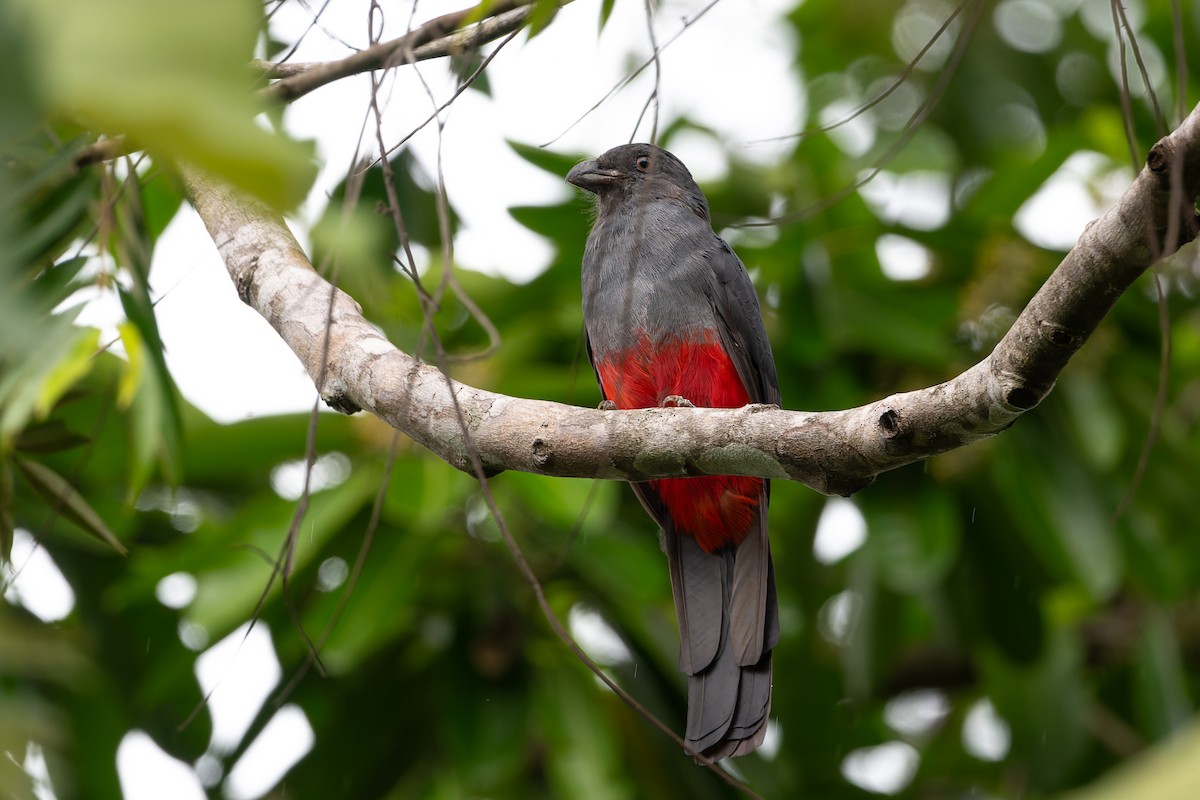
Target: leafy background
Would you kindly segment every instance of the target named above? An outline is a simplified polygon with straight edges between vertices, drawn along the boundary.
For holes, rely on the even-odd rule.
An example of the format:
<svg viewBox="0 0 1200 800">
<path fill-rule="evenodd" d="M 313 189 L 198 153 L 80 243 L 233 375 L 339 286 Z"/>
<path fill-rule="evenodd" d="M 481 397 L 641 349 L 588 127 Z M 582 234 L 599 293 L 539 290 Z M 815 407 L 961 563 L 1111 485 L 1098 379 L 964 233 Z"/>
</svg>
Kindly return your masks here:
<svg viewBox="0 0 1200 800">
<path fill-rule="evenodd" d="M 163 356 L 146 276 L 156 241 L 183 201 L 168 159 L 190 158 L 282 205 L 296 202 L 310 179 L 304 147 L 243 123 L 248 80 L 228 62 L 244 63 L 260 20 L 232 1 L 195 7 L 184 31 L 149 3 L 125 0 L 99 31 L 52 27 L 39 3 L 0 5 L 3 169 L 0 180 L 0 548 L 9 551 L 14 529 L 31 534 L 64 574 L 76 601 L 66 619 L 45 624 L 14 601 L 0 605 L 0 752 L 0 795 L 33 798 L 37 780 L 20 767 L 31 741 L 44 752 L 57 797 L 119 798 L 115 751 L 128 731 L 143 730 L 166 752 L 219 778 L 237 762 L 284 702 L 304 711 L 315 743 L 273 797 L 727 797 L 735 791 L 693 764 L 596 681 L 550 632 L 482 504 L 479 486 L 369 417 L 321 414 L 313 442 L 319 468 L 286 591 L 267 582 L 298 508 L 279 476 L 306 456 L 306 414 L 215 424 L 180 398 Z M 776 657 L 777 750 L 736 762 L 740 775 L 764 797 L 856 798 L 871 794 L 845 777 L 852 763 L 888 746 L 916 770 L 899 797 L 1048 797 L 1092 784 L 1087 797 L 1186 797 L 1199 746 L 1192 709 L 1200 660 L 1195 484 L 1200 472 L 1200 320 L 1194 252 L 1188 248 L 1161 268 L 1162 309 L 1149 276 L 1123 298 L 1044 403 L 1001 437 L 885 475 L 854 500 L 869 530 L 865 545 L 832 565 L 814 557 L 813 539 L 827 500 L 801 486 L 776 486 L 771 519 L 784 632 Z M 958 70 L 919 129 L 904 122 L 937 89 L 951 45 L 867 115 L 875 140 L 863 152 L 831 135 L 801 138 L 776 165 L 748 164 L 727 142 L 728 174 L 704 187 L 722 231 L 751 268 L 762 297 L 788 408 L 835 409 L 944 380 L 979 359 L 1063 254 L 1022 237 L 1013 217 L 1074 153 L 1100 153 L 1104 167 L 1087 186 L 1103 197 L 1105 175 L 1129 163 L 1108 3 L 1014 1 L 963 8 L 952 34 L 981 16 Z M 600 615 L 625 645 L 607 657 L 607 671 L 677 730 L 685 708 L 668 581 L 655 536 L 631 494 L 618 485 L 503 473 L 489 484 L 561 618 Z M 461 270 L 457 280 L 503 335 L 488 357 L 452 367 L 457 378 L 498 392 L 591 405 L 598 399 L 580 352 L 578 267 L 589 220 L 583 200 L 508 210 L 555 247 L 551 267 L 526 285 Z M 912 53 L 953 6 L 807 0 L 785 18 L 796 34 L 795 70 L 814 113 L 851 106 L 885 89 Z M 195 671 L 198 652 L 238 629 L 257 612 L 289 683 L 326 627 L 322 665 L 265 704 L 239 740 L 217 746 Z M 340 280 L 402 349 L 429 347 L 416 293 L 390 264 L 399 244 L 383 218 L 364 215 L 370 248 Z M 1195 61 L 1176 74 L 1175 52 L 1200 53 L 1200 15 L 1192 4 L 1134 3 L 1127 8 L 1166 114 L 1197 101 Z M 924 227 L 855 193 L 813 215 L 761 229 L 735 224 L 834 197 L 910 134 L 877 183 L 929 178 L 950 185 L 954 200 L 945 224 Z M 394 161 L 411 238 L 434 253 L 427 284 L 440 276 L 435 198 L 405 150 Z M 72 155 L 101 131 L 129 131 L 154 157 L 137 168 L 73 170 Z M 116 357 L 68 299 L 85 286 L 117 294 L 127 317 Z M 489 345 L 487 331 L 449 294 L 433 318 L 449 352 L 474 353 Z M 916 280 L 894 280 L 882 271 L 876 243 L 891 234 L 922 246 L 930 269 Z M 1011 741 L 983 759 L 964 746 L 964 722 L 990 706 L 1003 720 Z M 178 102 L 129 64 L 167 64 L 202 82 Z M 1140 154 L 1160 133 L 1134 70 L 1131 122 Z M 529 167 L 559 177 L 582 155 L 512 143 Z M 196 597 L 182 609 L 160 603 L 155 587 L 177 572 L 194 577 Z M 97 70 L 46 71 L 59 49 L 82 39 Z M 360 210 L 387 202 L 378 168 L 367 175 Z M 705 130 L 682 117 L 663 121 L 661 143 Z M 1166 310 L 1172 348 L 1161 372 L 1160 311 Z M 201 121 L 207 135 L 181 141 L 173 132 Z M 1159 432 L 1143 470 L 1138 460 L 1156 418 Z M 317 236 L 314 263 L 332 254 Z M 916 725 L 912 708 L 935 709 Z"/>
</svg>

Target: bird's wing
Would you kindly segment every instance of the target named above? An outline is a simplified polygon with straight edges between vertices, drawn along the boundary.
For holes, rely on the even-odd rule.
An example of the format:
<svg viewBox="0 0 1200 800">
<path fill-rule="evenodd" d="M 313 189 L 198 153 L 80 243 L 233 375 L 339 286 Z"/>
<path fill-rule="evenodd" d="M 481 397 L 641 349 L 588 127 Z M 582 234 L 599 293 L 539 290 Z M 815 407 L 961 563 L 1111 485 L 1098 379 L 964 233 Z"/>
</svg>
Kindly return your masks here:
<svg viewBox="0 0 1200 800">
<path fill-rule="evenodd" d="M 781 399 L 775 366 L 770 344 L 763 324 L 759 302 L 753 285 L 743 264 L 726 242 L 714 235 L 712 246 L 706 250 L 705 256 L 711 270 L 711 281 L 708 292 L 724 348 L 729 355 L 752 401 L 779 405 Z"/>
</svg>

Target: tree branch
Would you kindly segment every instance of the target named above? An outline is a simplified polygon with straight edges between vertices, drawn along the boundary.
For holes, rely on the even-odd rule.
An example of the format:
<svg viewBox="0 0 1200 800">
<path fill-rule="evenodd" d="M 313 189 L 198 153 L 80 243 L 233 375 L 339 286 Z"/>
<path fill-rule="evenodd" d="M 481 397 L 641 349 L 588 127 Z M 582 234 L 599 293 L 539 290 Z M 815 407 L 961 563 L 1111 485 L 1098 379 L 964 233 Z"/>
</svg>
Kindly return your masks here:
<svg viewBox="0 0 1200 800">
<path fill-rule="evenodd" d="M 263 89 L 259 93 L 265 97 L 291 102 L 324 85 L 352 75 L 414 63 L 424 60 L 465 52 L 501 37 L 521 27 L 535 10 L 531 0 L 486 0 L 480 5 L 443 15 L 427 22 L 394 39 L 373 45 L 337 61 L 296 64 L 278 64 L 257 60 L 251 63 L 271 76 L 284 76 L 279 80 Z M 480 20 L 469 28 L 459 29 L 473 20 Z"/>
<path fill-rule="evenodd" d="M 755 475 L 799 481 L 822 493 L 847 495 L 869 484 L 877 474 L 995 435 L 1045 398 L 1066 362 L 1084 343 L 1118 298 L 1146 268 L 1196 235 L 1195 201 L 1200 192 L 1200 105 L 1173 132 L 1153 146 L 1145 167 L 1114 207 L 1090 225 L 989 356 L 952 380 L 847 410 L 815 413 L 756 406 L 733 409 L 666 408 L 624 411 L 602 411 L 505 396 L 447 380 L 440 371 L 396 349 L 362 315 L 357 302 L 319 277 L 278 215 L 185 168 L 190 198 L 216 243 L 241 298 L 263 315 L 295 352 L 330 405 L 341 411 L 369 410 L 461 470 L 471 470 L 464 437 L 449 394 L 454 391 L 468 424 L 470 438 L 488 472 L 512 469 L 555 476 L 637 480 L 699 474 Z"/>
<path fill-rule="evenodd" d="M 342 78 L 376 69 L 388 68 L 467 52 L 521 28 L 535 10 L 531 0 L 495 0 L 435 18 L 395 39 L 374 45 L 343 59 L 326 62 L 295 62 L 275 63 L 259 59 L 252 60 L 251 66 L 270 78 L 281 78 L 258 91 L 261 98 L 290 102 L 322 86 Z M 73 163 L 77 169 L 121 157 L 135 151 L 136 147 L 121 135 L 89 144 L 81 149 Z M 466 28 L 461 27 L 476 19 L 480 20 Z M 563 6 L 573 0 L 560 0 Z"/>
</svg>

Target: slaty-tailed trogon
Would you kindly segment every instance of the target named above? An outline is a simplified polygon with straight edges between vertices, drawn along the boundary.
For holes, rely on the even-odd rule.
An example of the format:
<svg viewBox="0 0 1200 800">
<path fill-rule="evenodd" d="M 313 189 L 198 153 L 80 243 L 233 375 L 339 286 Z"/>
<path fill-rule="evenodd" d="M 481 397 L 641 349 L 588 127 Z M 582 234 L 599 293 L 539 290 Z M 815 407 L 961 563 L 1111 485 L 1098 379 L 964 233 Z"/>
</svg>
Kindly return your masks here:
<svg viewBox="0 0 1200 800">
<path fill-rule="evenodd" d="M 712 230 L 707 201 L 684 165 L 672 154 L 648 143 L 620 146 L 572 168 L 566 180 L 597 195 L 597 213 L 582 263 L 583 308 L 588 352 L 604 398 L 620 410 L 686 402 L 705 407 L 740 407 L 749 403 L 780 403 L 778 381 L 755 290 L 741 261 Z M 715 759 L 748 753 L 763 743 L 771 695 L 771 651 L 779 637 L 774 575 L 767 536 L 768 480 L 747 477 L 705 476 L 656 480 L 632 485 L 637 497 L 662 530 L 680 632 L 680 669 L 690 677 L 685 739 L 691 748 Z"/>
</svg>

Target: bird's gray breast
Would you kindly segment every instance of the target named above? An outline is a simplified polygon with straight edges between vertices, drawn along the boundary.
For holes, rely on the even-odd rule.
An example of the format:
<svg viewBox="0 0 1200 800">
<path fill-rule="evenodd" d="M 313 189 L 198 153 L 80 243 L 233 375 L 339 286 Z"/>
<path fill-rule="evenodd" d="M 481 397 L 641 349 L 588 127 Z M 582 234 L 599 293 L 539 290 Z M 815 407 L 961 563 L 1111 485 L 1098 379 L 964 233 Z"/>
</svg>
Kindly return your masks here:
<svg viewBox="0 0 1200 800">
<path fill-rule="evenodd" d="M 712 329 L 716 324 L 710 297 L 713 274 L 710 258 L 719 241 L 707 223 L 688 210 L 670 203 L 652 201 L 631 212 L 601 214 L 587 242 L 582 273 L 584 319 L 593 353 L 598 355 L 627 348 L 643 332 L 652 341 L 660 341 L 700 329 Z"/>
</svg>

